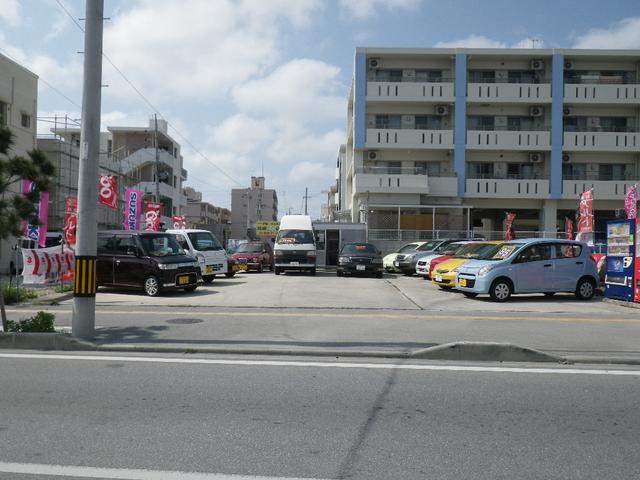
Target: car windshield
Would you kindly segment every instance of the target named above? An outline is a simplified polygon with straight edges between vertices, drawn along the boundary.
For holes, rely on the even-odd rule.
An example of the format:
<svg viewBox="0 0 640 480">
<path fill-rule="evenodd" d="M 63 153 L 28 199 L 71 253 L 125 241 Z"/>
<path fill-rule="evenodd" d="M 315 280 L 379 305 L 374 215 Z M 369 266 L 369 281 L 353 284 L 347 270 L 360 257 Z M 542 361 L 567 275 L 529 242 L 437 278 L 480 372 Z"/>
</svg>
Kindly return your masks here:
<svg viewBox="0 0 640 480">
<path fill-rule="evenodd" d="M 496 252 L 488 256 L 482 259 L 486 260 L 497 261 L 506 259 L 513 255 L 514 252 L 520 248 L 522 244 L 505 243 L 500 245 Z"/>
<path fill-rule="evenodd" d="M 184 251 L 180 246 L 174 236 L 170 234 L 141 234 L 140 238 L 142 246 L 146 254 L 153 257 L 159 257 L 183 255 L 186 253 Z"/>
<path fill-rule="evenodd" d="M 442 242 L 436 241 L 429 241 L 422 245 L 415 250 L 420 251 L 430 251 L 435 249 L 438 245 L 438 244 Z"/>
<path fill-rule="evenodd" d="M 262 244 L 250 243 L 244 243 L 246 244 L 242 244 L 237 248 L 236 253 L 260 253 L 264 250 Z"/>
<path fill-rule="evenodd" d="M 416 244 L 409 244 L 404 246 L 397 252 L 400 253 L 405 253 L 416 250 Z"/>
<path fill-rule="evenodd" d="M 314 244 L 314 236 L 312 231 L 306 230 L 295 230 L 283 230 L 279 231 L 277 236 L 276 243 L 279 244 Z"/>
<path fill-rule="evenodd" d="M 438 253 L 440 253 L 443 255 L 456 255 L 458 251 L 467 245 L 466 243 L 449 243 L 446 248 Z"/>
<path fill-rule="evenodd" d="M 343 246 L 341 253 L 344 254 L 362 254 L 360 253 L 374 254 L 378 252 L 375 246 L 371 244 L 361 243 L 363 244 L 347 244 Z"/>
<path fill-rule="evenodd" d="M 492 244 L 471 244 L 460 250 L 457 255 L 459 257 L 469 259 L 482 259 L 486 257 L 492 257 L 499 249 L 500 245 Z"/>
<path fill-rule="evenodd" d="M 220 250 L 223 248 L 216 238 L 209 232 L 191 232 L 187 234 L 192 244 L 194 249 L 198 251 L 209 251 Z"/>
</svg>

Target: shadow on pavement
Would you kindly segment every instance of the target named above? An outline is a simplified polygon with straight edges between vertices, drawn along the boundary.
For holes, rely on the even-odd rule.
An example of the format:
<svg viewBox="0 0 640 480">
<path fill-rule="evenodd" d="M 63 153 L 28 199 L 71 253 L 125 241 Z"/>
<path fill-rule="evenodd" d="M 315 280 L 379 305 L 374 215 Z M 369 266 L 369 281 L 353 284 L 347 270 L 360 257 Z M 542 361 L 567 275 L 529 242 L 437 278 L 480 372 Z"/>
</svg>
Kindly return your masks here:
<svg viewBox="0 0 640 480">
<path fill-rule="evenodd" d="M 111 342 L 117 339 L 118 342 L 129 342 L 136 341 L 145 343 L 158 341 L 157 336 L 160 332 L 168 330 L 170 327 L 163 325 L 156 325 L 158 326 L 140 327 L 136 326 L 126 327 L 113 327 L 96 329 L 94 342 L 99 343 L 107 341 Z"/>
</svg>

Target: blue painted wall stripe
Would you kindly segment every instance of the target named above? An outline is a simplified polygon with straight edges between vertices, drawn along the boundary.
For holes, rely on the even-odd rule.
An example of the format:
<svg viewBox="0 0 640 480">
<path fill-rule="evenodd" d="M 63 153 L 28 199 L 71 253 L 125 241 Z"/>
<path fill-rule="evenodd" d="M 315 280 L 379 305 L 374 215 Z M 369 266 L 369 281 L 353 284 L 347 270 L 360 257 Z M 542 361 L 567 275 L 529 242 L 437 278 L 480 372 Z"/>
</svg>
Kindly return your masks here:
<svg viewBox="0 0 640 480">
<path fill-rule="evenodd" d="M 366 110 L 365 106 L 366 98 L 366 57 L 365 53 L 359 52 L 355 54 L 354 76 L 355 74 L 354 85 L 354 108 L 353 113 L 354 117 L 353 121 L 354 135 L 354 147 L 361 149 L 365 147 L 365 140 Z"/>
<path fill-rule="evenodd" d="M 458 52 L 455 56 L 455 95 L 454 128 L 454 172 L 457 176 L 458 184 L 458 196 L 463 197 L 465 193 L 465 161 L 466 139 L 466 109 L 467 75 L 467 67 L 466 54 Z"/>
<path fill-rule="evenodd" d="M 552 199 L 560 199 L 562 196 L 562 158 L 563 136 L 563 108 L 564 86 L 564 55 L 560 54 L 553 54 L 552 59 L 552 86 L 551 123 L 551 147 L 550 170 L 550 195 Z"/>
</svg>

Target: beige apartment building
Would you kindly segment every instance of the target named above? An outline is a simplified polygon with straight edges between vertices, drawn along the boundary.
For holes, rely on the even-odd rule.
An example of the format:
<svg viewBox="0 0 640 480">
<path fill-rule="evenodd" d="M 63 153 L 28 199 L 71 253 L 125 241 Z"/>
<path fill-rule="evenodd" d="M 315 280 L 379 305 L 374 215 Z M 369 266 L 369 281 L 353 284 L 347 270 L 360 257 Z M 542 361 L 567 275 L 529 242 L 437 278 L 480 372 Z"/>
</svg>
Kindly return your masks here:
<svg viewBox="0 0 640 480">
<path fill-rule="evenodd" d="M 244 189 L 232 189 L 231 208 L 231 238 L 238 239 L 242 239 L 247 238 L 250 231 L 255 231 L 255 222 L 260 220 L 271 221 L 276 221 L 278 217 L 278 200 L 276 190 L 265 188 L 265 177 L 251 177 L 251 187 Z"/>
</svg>

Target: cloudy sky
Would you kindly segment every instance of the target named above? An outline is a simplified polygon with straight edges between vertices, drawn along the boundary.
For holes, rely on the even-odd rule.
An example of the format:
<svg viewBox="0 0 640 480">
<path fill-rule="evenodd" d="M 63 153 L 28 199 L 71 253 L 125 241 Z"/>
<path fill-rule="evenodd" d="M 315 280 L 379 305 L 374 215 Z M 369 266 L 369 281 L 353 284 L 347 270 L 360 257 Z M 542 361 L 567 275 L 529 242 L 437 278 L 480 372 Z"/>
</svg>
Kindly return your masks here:
<svg viewBox="0 0 640 480">
<path fill-rule="evenodd" d="M 640 1 L 631 0 L 540 0 L 527 2 L 506 0 L 105 0 L 104 52 L 143 96 L 144 100 L 107 61 L 103 66 L 103 125 L 145 126 L 155 109 L 170 122 L 170 134 L 182 144 L 190 185 L 204 192 L 204 198 L 217 205 L 230 206 L 230 188 L 248 185 L 250 175 L 266 174 L 268 187 L 278 189 L 281 213 L 300 210 L 305 187 L 309 187 L 311 214 L 318 215 L 323 191 L 334 182 L 336 152 L 345 135 L 347 95 L 352 76 L 355 46 L 402 47 L 464 46 L 473 47 L 530 47 L 534 42 L 537 47 L 640 48 Z M 39 88 L 39 116 L 45 118 L 58 114 L 80 117 L 83 34 L 64 11 L 79 19 L 84 16 L 84 0 L 0 0 L 0 52 L 22 63 L 41 77 Z M 38 130 L 46 133 L 50 125 L 42 120 Z"/>
</svg>

